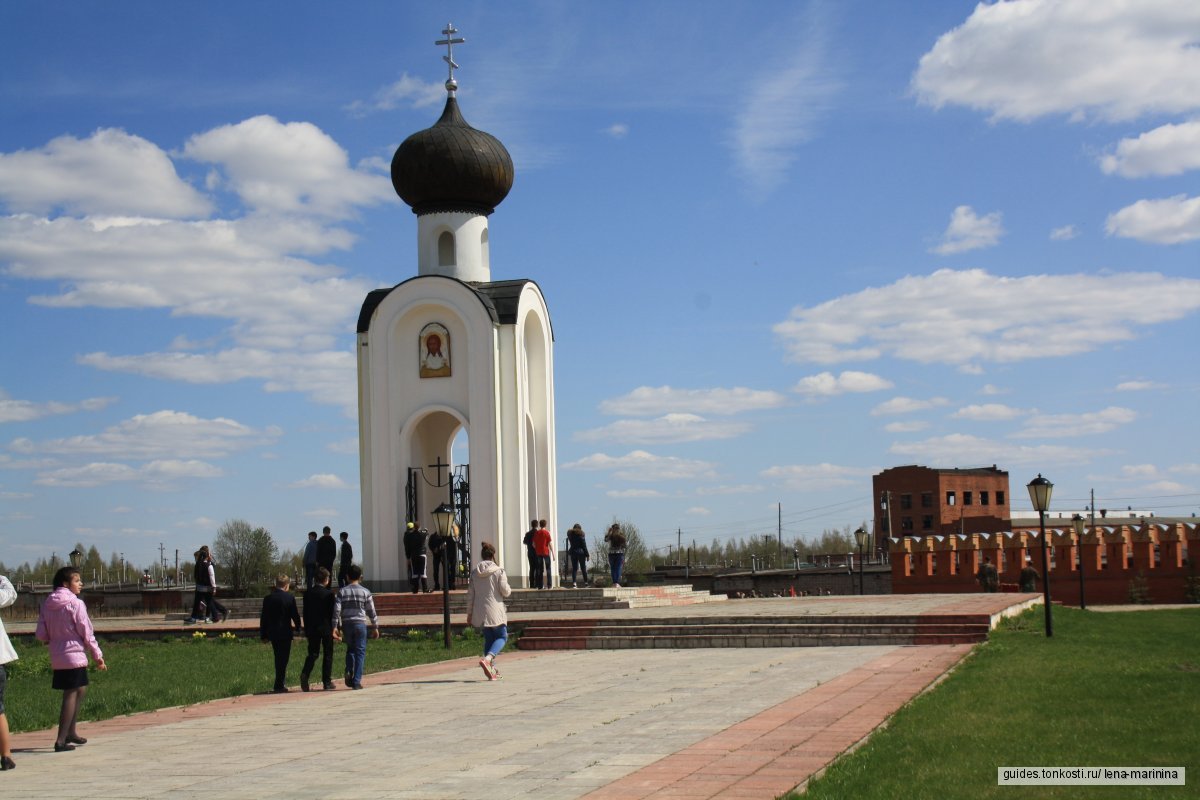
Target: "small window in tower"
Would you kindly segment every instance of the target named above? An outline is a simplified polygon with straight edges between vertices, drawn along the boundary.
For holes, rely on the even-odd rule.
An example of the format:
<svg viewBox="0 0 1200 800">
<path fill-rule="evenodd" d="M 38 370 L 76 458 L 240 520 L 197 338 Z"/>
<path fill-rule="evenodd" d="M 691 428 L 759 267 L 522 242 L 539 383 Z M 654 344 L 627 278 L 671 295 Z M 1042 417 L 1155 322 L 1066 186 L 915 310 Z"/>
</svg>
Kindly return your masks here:
<svg viewBox="0 0 1200 800">
<path fill-rule="evenodd" d="M 980 491 L 980 504 L 985 506 L 989 505 L 989 491 Z"/>
<path fill-rule="evenodd" d="M 973 504 L 973 493 L 970 491 L 963 491 L 963 504 L 964 506 Z"/>
<path fill-rule="evenodd" d="M 997 490 L 995 494 L 996 495 L 995 499 L 997 505 L 1005 505 L 1005 494 L 1003 490 Z"/>
<path fill-rule="evenodd" d="M 484 266 L 490 268 L 489 234 L 486 228 L 481 234 L 481 248 L 482 262 Z"/>
<path fill-rule="evenodd" d="M 455 242 L 453 233 L 447 231 L 442 233 L 438 239 L 438 262 L 439 266 L 452 266 L 456 264 L 455 255 Z"/>
</svg>

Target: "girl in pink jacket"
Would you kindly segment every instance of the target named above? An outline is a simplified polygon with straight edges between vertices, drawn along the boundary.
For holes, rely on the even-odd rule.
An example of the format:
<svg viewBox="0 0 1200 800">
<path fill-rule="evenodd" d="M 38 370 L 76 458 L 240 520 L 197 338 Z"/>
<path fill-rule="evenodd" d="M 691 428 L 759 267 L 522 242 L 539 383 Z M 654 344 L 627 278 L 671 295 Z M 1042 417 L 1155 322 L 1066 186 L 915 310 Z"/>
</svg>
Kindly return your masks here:
<svg viewBox="0 0 1200 800">
<path fill-rule="evenodd" d="M 89 651 L 99 670 L 105 671 L 107 667 L 95 637 L 85 604 L 79 596 L 84 586 L 79 571 L 76 567 L 62 567 L 56 573 L 54 579 L 55 588 L 42 606 L 35 637 L 49 645 L 51 664 L 53 671 L 52 687 L 64 691 L 58 733 L 54 748 L 56 752 L 70 751 L 87 742 L 76 733 L 76 722 L 80 706 L 86 694 L 88 679 L 87 668 Z"/>
</svg>

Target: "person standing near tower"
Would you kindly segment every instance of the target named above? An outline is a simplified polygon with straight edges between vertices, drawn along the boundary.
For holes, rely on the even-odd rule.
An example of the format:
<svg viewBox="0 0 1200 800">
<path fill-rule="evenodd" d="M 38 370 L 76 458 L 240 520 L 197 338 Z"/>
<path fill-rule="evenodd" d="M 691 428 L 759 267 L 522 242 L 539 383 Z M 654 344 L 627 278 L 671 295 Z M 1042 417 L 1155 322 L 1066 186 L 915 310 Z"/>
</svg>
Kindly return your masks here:
<svg viewBox="0 0 1200 800">
<path fill-rule="evenodd" d="M 613 523 L 603 538 L 608 545 L 608 556 L 613 584 L 613 588 L 620 588 L 620 582 L 622 578 L 627 542 L 626 538 L 622 532 L 619 523 Z"/>
<path fill-rule="evenodd" d="M 308 535 L 308 539 L 303 550 L 303 561 L 305 572 L 305 589 L 311 588 L 314 585 L 316 572 L 318 567 L 317 559 L 318 541 L 318 537 L 316 531 L 310 531 Z"/>
<path fill-rule="evenodd" d="M 584 586 L 588 585 L 587 562 L 589 555 L 586 540 L 586 536 L 580 524 L 576 523 L 567 533 L 568 552 L 571 564 L 572 588 L 577 588 L 578 584 L 576 582 L 577 570 L 582 570 Z"/>
<path fill-rule="evenodd" d="M 344 531 L 340 533 L 339 557 L 338 584 L 339 589 L 347 584 L 349 580 L 348 575 L 349 568 L 353 561 L 353 550 L 348 541 L 348 533 Z"/>
<path fill-rule="evenodd" d="M 318 566 L 325 567 L 332 575 L 336 574 L 334 565 L 337 558 L 337 543 L 331 535 L 331 528 L 328 526 L 324 526 L 322 535 L 317 544 L 317 558 Z"/>
<path fill-rule="evenodd" d="M 553 543 L 552 536 L 548 529 L 546 520 L 539 520 L 538 528 L 534 535 L 533 540 L 538 560 L 538 568 L 536 575 L 539 589 L 548 589 L 552 587 L 552 573 Z"/>
</svg>

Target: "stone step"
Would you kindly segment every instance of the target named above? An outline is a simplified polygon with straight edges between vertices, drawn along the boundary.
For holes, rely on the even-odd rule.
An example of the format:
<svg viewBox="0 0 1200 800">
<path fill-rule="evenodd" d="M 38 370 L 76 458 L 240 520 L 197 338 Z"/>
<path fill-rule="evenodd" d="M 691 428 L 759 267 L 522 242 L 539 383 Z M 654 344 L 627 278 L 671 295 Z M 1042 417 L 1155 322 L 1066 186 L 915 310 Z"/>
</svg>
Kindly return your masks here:
<svg viewBox="0 0 1200 800">
<path fill-rule="evenodd" d="M 601 649 L 670 649 L 748 647 L 829 647 L 840 646 L 970 644 L 986 641 L 986 634 L 959 633 L 875 635 L 835 634 L 789 635 L 777 633 L 761 635 L 697 635 L 653 637 L 647 636 L 555 637 L 530 637 L 524 634 L 518 641 L 518 649 L 528 650 Z"/>
<path fill-rule="evenodd" d="M 699 635 L 707 636 L 820 635 L 855 636 L 885 636 L 927 634 L 987 634 L 986 630 L 976 626 L 950 624 L 925 626 L 897 625 L 743 625 L 715 624 L 700 626 L 691 626 L 668 624 L 633 626 L 616 624 L 578 625 L 544 625 L 540 621 L 526 626 L 521 636 L 532 638 L 577 637 L 581 635 L 591 637 L 616 636 L 671 637 Z"/>
</svg>

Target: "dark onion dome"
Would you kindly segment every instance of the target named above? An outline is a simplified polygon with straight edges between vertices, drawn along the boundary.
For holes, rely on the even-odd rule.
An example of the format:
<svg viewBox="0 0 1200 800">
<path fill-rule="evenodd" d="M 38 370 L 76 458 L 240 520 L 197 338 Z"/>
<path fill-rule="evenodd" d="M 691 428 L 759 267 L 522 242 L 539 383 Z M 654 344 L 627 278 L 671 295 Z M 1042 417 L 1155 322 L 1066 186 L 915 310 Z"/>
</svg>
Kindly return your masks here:
<svg viewBox="0 0 1200 800">
<path fill-rule="evenodd" d="M 493 136 L 470 126 L 462 116 L 455 97 L 450 95 L 440 119 L 432 127 L 410 135 L 397 149 L 391 164 L 392 183 L 398 195 L 418 215 L 440 212 L 460 211 L 490 215 L 511 189 L 515 177 L 511 156 L 501 142 Z"/>
</svg>

